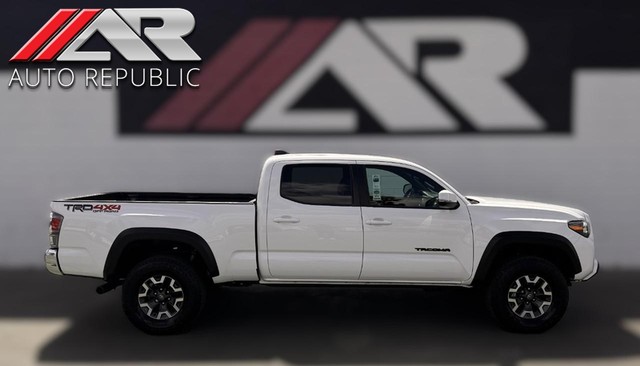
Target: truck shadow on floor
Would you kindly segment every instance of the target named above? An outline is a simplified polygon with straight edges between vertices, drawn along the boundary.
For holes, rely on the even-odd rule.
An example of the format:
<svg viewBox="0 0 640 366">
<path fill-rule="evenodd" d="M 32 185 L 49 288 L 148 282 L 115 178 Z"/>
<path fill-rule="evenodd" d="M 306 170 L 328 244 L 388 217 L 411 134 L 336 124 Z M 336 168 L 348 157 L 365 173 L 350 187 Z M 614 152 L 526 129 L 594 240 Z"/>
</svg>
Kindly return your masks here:
<svg viewBox="0 0 640 366">
<path fill-rule="evenodd" d="M 295 364 L 371 364 L 466 363 L 513 365 L 523 360 L 562 360 L 640 356 L 640 338 L 622 328 L 623 319 L 640 319 L 640 294 L 636 290 L 640 272 L 614 272 L 600 275 L 587 284 L 572 286 L 570 307 L 564 319 L 554 328 L 544 334 L 526 335 L 507 333 L 497 328 L 485 313 L 481 300 L 473 291 L 453 288 L 427 291 L 417 288 L 280 288 L 256 286 L 218 289 L 212 292 L 212 298 L 197 326 L 188 334 L 161 337 L 145 335 L 130 325 L 120 309 L 120 289 L 101 296 L 90 292 L 98 282 L 85 279 L 59 281 L 36 276 L 42 283 L 47 300 L 38 303 L 39 295 L 28 294 L 22 285 L 26 305 L 15 311 L 0 305 L 0 317 L 70 317 L 71 326 L 42 347 L 38 356 L 38 361 L 67 363 L 116 362 L 267 362 L 278 360 Z"/>
</svg>

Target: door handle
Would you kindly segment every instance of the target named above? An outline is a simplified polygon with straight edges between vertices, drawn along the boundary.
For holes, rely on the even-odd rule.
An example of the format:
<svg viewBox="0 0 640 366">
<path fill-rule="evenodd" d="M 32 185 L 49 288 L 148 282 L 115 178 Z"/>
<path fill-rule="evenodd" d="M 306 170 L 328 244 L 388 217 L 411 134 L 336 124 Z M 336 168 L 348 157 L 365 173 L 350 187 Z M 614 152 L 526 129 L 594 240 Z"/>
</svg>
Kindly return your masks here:
<svg viewBox="0 0 640 366">
<path fill-rule="evenodd" d="M 381 226 L 386 225 L 390 225 L 393 223 L 382 218 L 373 218 L 375 219 L 370 219 L 365 221 L 366 224 L 369 225 Z"/>
<path fill-rule="evenodd" d="M 277 217 L 273 219 L 273 222 L 278 223 L 297 223 L 301 221 L 297 218 L 292 217 L 288 215 L 284 215 L 286 216 Z"/>
</svg>

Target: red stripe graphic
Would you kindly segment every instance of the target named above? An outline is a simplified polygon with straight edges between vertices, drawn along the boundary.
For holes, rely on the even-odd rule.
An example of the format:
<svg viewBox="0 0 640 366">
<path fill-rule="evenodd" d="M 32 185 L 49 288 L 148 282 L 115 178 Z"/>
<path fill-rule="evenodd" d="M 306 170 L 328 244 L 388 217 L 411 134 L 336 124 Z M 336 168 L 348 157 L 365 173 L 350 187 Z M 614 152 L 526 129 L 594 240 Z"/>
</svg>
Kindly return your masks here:
<svg viewBox="0 0 640 366">
<path fill-rule="evenodd" d="M 177 92 L 146 121 L 145 129 L 153 131 L 179 131 L 188 130 L 194 122 L 196 118 L 210 108 L 226 89 L 244 73 L 285 31 L 292 23 L 287 19 L 261 19 L 251 21 L 229 42 L 212 59 L 207 62 L 193 81 L 201 85 L 198 89 L 184 88 Z"/>
<path fill-rule="evenodd" d="M 102 9 L 83 9 L 78 15 L 74 17 L 68 25 L 34 58 L 34 61 L 52 61 L 61 50 L 92 20 Z"/>
<path fill-rule="evenodd" d="M 25 62 L 29 60 L 37 50 L 41 48 L 43 44 L 49 40 L 75 13 L 79 9 L 59 9 L 40 29 L 37 33 L 33 35 L 31 39 L 26 43 L 23 46 L 10 60 L 10 62 L 17 61 Z"/>
<path fill-rule="evenodd" d="M 200 131 L 239 131 L 246 120 L 268 97 L 275 90 L 308 58 L 335 28 L 338 23 L 338 19 L 306 19 L 298 22 L 290 34 L 255 68 L 244 79 L 241 83 L 228 94 L 198 122 L 196 129 Z"/>
</svg>

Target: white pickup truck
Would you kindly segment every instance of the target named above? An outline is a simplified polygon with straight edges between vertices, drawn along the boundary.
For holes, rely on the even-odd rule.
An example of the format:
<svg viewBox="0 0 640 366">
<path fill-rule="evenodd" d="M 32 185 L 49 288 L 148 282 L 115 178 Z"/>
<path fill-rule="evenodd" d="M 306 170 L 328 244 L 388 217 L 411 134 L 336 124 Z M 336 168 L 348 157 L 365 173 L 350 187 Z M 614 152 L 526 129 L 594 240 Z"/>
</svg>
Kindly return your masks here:
<svg viewBox="0 0 640 366">
<path fill-rule="evenodd" d="M 569 283 L 591 279 L 598 270 L 589 215 L 577 209 L 533 202 L 483 197 L 465 197 L 439 177 L 423 167 L 407 161 L 386 157 L 334 154 L 290 154 L 277 150 L 264 164 L 257 194 L 111 193 L 54 201 L 51 205 L 50 246 L 45 255 L 46 268 L 54 274 L 94 277 L 107 281 L 96 290 L 103 293 L 122 285 L 123 310 L 134 325 L 147 333 L 164 334 L 188 330 L 203 308 L 208 284 L 323 285 L 395 285 L 480 287 L 486 291 L 486 301 L 491 314 L 504 329 L 519 332 L 541 332 L 558 323 L 567 308 Z"/>
</svg>

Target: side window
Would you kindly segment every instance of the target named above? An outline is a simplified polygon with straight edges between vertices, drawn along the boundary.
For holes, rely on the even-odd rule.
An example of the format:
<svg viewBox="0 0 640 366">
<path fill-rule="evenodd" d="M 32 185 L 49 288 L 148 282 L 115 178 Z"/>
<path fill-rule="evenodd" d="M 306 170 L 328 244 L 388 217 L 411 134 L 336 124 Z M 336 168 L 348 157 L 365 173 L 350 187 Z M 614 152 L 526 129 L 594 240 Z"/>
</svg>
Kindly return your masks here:
<svg viewBox="0 0 640 366">
<path fill-rule="evenodd" d="M 437 208 L 437 201 L 438 193 L 444 188 L 437 183 L 419 172 L 409 169 L 391 166 L 366 166 L 365 168 L 368 192 L 369 206 L 382 207 Z"/>
<path fill-rule="evenodd" d="M 299 203 L 317 205 L 329 205 L 348 206 L 353 205 L 353 194 L 350 169 L 348 165 L 340 164 L 291 164 L 283 167 L 281 178 L 280 193 L 282 197 Z"/>
</svg>

